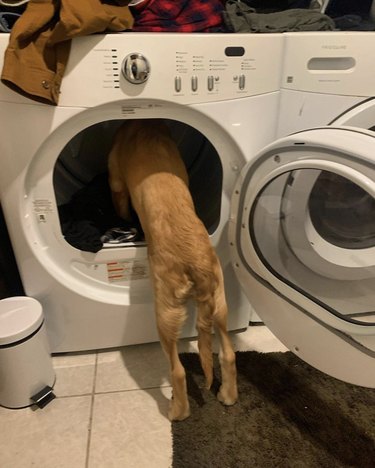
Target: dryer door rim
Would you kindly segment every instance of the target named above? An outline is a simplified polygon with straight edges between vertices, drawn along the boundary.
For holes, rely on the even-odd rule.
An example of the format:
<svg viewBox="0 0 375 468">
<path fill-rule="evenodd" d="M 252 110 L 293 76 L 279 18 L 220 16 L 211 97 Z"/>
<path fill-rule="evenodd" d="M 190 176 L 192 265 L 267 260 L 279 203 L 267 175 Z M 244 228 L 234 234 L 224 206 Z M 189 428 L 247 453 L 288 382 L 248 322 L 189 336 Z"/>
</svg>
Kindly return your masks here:
<svg viewBox="0 0 375 468">
<path fill-rule="evenodd" d="M 131 101 L 122 101 L 90 109 L 77 109 L 77 113 L 57 125 L 40 147 L 28 167 L 24 177 L 23 191 L 20 195 L 20 217 L 29 219 L 28 232 L 25 238 L 32 253 L 54 279 L 70 290 L 94 299 L 117 304 L 124 304 L 124 295 L 120 288 L 101 279 L 92 276 L 85 273 L 76 265 L 83 265 L 85 272 L 89 267 L 95 272 L 100 270 L 102 276 L 106 278 L 106 264 L 120 257 L 115 249 L 103 249 L 96 254 L 81 251 L 68 244 L 63 236 L 58 215 L 58 209 L 53 186 L 53 171 L 56 160 L 68 141 L 80 131 L 99 122 L 140 118 L 165 118 L 179 121 L 198 128 L 203 127 L 205 136 L 212 142 L 226 166 L 233 169 L 225 171 L 223 175 L 222 210 L 219 226 L 211 237 L 213 243 L 218 244 L 221 238 L 221 231 L 225 229 L 229 212 L 230 197 L 237 177 L 237 172 L 246 164 L 243 152 L 230 132 L 223 133 L 220 121 L 212 117 L 208 111 L 211 107 L 207 106 L 203 109 L 163 101 L 135 99 Z M 40 201 L 49 205 L 44 208 L 49 213 L 44 223 L 38 219 L 34 205 Z M 134 254 L 122 251 L 124 259 Z M 98 287 L 103 292 L 98 296 Z M 24 230 L 24 224 L 19 223 Z"/>
<path fill-rule="evenodd" d="M 349 126 L 368 130 L 372 129 L 375 125 L 374 115 L 375 111 L 375 96 L 356 104 L 352 107 L 341 114 L 331 121 L 329 125 L 334 127 L 341 126 Z"/>
<path fill-rule="evenodd" d="M 267 183 L 285 172 L 298 169 L 318 169 L 339 172 L 352 179 L 353 172 L 362 176 L 360 181 L 355 177 L 355 182 L 360 184 L 375 200 L 375 169 L 370 167 L 371 147 L 375 152 L 375 134 L 369 131 L 365 131 L 348 127 L 325 127 L 317 129 L 311 129 L 281 139 L 268 146 L 258 154 L 257 158 L 246 165 L 235 188 L 232 200 L 229 234 L 232 260 L 235 270 L 242 279 L 242 286 L 251 301 L 251 294 L 243 279 L 247 274 L 260 278 L 268 284 L 269 288 L 279 292 L 283 296 L 311 314 L 317 319 L 336 329 L 349 334 L 367 335 L 372 336 L 374 332 L 374 324 L 344 319 L 328 312 L 321 304 L 315 303 L 298 293 L 278 278 L 264 265 L 252 243 L 247 228 L 250 214 L 257 197 Z M 336 144 L 333 137 L 348 135 L 354 146 L 351 148 L 347 141 L 340 141 Z M 302 147 L 304 151 L 312 150 L 312 155 L 299 158 L 295 156 Z M 356 151 L 356 145 L 359 138 L 364 144 L 360 152 Z M 313 158 L 314 151 L 320 152 L 320 157 Z M 261 311 L 257 312 L 262 319 Z M 331 156 L 325 158 L 324 153 Z"/>
</svg>

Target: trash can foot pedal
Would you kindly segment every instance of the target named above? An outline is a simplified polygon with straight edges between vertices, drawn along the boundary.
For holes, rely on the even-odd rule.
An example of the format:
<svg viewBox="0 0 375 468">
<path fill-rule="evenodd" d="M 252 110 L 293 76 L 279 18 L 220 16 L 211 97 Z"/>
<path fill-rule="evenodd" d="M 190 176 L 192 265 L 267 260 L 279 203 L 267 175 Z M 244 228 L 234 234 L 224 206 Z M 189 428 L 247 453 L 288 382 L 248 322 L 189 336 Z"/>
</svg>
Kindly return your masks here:
<svg viewBox="0 0 375 468">
<path fill-rule="evenodd" d="M 35 405 L 42 409 L 43 408 L 50 402 L 54 399 L 56 398 L 56 396 L 53 392 L 53 390 L 50 386 L 46 386 L 39 392 L 33 396 L 31 398 Z"/>
</svg>

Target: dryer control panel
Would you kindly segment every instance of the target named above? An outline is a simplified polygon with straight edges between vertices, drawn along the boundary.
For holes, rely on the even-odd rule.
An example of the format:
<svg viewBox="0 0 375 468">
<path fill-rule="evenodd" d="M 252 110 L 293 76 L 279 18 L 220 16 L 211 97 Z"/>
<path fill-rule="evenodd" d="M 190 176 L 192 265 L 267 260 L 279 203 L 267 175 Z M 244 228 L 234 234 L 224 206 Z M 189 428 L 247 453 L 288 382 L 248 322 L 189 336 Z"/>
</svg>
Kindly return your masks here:
<svg viewBox="0 0 375 468">
<path fill-rule="evenodd" d="M 283 48 L 283 36 L 279 34 L 256 35 L 246 34 L 189 34 L 167 33 L 119 33 L 81 37 L 73 40 L 69 58 L 62 82 L 59 106 L 76 107 L 92 107 L 128 98 L 157 99 L 171 101 L 183 104 L 201 103 L 228 100 L 274 92 L 280 89 Z M 0 100 L 10 102 L 35 102 L 16 93 L 0 83 Z M 0 39 L 0 62 L 8 43 L 8 34 Z"/>
<path fill-rule="evenodd" d="M 199 103 L 239 98 L 277 91 L 280 87 L 283 40 L 281 35 L 178 34 L 125 33 L 81 38 L 74 40 L 61 91 L 60 105 L 71 106 L 91 106 L 126 98 L 137 98 L 159 99 L 177 102 L 182 104 Z"/>
<path fill-rule="evenodd" d="M 157 99 L 171 101 L 183 104 L 201 103 L 235 99 L 277 91 L 280 89 L 283 42 L 282 34 L 253 35 L 249 34 L 187 34 L 165 33 L 119 33 L 115 34 L 95 35 L 73 39 L 68 62 L 62 82 L 59 106 L 78 107 L 92 107 L 128 98 Z M 0 83 L 0 100 L 23 103 L 32 101 L 16 93 Z M 0 41 L 0 52 L 4 52 L 9 41 L 7 37 Z"/>
</svg>

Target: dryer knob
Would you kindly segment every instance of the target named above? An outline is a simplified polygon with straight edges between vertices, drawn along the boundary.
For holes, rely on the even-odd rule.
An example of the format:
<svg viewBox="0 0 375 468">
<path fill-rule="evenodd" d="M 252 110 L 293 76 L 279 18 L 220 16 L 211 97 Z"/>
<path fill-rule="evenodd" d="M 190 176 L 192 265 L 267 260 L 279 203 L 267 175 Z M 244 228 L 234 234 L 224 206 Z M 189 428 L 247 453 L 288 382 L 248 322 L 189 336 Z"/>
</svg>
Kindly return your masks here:
<svg viewBox="0 0 375 468">
<path fill-rule="evenodd" d="M 130 83 L 137 84 L 141 84 L 145 82 L 148 78 L 150 73 L 150 66 L 148 61 L 142 54 L 138 53 L 132 53 L 126 56 L 122 64 L 122 72 L 124 76 Z"/>
</svg>

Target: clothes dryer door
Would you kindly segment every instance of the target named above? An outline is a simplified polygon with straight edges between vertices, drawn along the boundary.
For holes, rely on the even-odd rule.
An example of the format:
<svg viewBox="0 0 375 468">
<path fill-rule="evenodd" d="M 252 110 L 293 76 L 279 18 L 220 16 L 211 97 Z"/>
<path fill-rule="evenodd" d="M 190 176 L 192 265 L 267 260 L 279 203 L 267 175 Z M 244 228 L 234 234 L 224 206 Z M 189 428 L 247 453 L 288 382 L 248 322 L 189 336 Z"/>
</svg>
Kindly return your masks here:
<svg viewBox="0 0 375 468">
<path fill-rule="evenodd" d="M 288 136 L 266 147 L 255 160 L 243 169 L 232 199 L 232 213 L 229 234 L 233 262 L 238 278 L 260 317 L 281 341 L 303 359 L 324 372 L 348 382 L 375 388 L 375 132 L 344 126 L 312 129 Z"/>
</svg>

